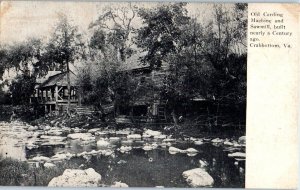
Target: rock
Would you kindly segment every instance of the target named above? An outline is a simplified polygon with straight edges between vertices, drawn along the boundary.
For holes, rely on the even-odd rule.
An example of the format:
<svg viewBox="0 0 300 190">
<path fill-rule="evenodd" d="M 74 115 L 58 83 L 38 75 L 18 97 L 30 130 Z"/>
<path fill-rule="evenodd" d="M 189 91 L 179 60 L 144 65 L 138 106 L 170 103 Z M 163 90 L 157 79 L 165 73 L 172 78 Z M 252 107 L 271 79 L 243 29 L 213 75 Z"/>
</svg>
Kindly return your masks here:
<svg viewBox="0 0 300 190">
<path fill-rule="evenodd" d="M 227 141 L 226 141 L 225 140 L 224 145 L 231 146 L 235 145 L 231 142 Z"/>
<path fill-rule="evenodd" d="M 88 133 L 96 134 L 94 133 L 97 132 L 101 130 L 100 128 L 96 128 L 88 130 Z"/>
<path fill-rule="evenodd" d="M 98 140 L 97 142 L 97 146 L 100 147 L 107 147 L 111 144 L 110 143 L 104 140 Z"/>
<path fill-rule="evenodd" d="M 166 137 L 166 135 L 161 135 L 157 136 L 154 136 L 154 139 L 165 139 Z"/>
<path fill-rule="evenodd" d="M 179 149 L 175 147 L 169 147 L 169 153 L 171 154 L 182 153 L 184 150 Z"/>
<path fill-rule="evenodd" d="M 121 160 L 116 163 L 118 164 L 126 164 L 128 162 L 124 160 Z"/>
<path fill-rule="evenodd" d="M 54 129 L 51 129 L 45 133 L 48 135 L 59 136 L 63 134 L 63 131 L 60 129 L 56 129 L 58 128 Z"/>
<path fill-rule="evenodd" d="M 55 187 L 97 187 L 101 180 L 101 175 L 91 168 L 85 170 L 75 169 L 66 169 L 61 176 L 56 177 L 51 180 L 48 185 L 48 186 Z"/>
<path fill-rule="evenodd" d="M 55 161 L 59 161 L 68 160 L 74 156 L 76 155 L 69 153 L 58 153 L 50 158 L 52 159 L 50 160 Z"/>
<path fill-rule="evenodd" d="M 148 151 L 153 150 L 153 147 L 150 145 L 145 145 L 143 148 L 143 150 Z"/>
<path fill-rule="evenodd" d="M 166 142 L 164 143 L 171 142 L 175 142 L 177 140 L 175 139 L 168 138 L 166 139 L 165 139 L 161 142 Z"/>
<path fill-rule="evenodd" d="M 109 140 L 115 142 L 120 141 L 120 137 L 110 137 Z"/>
<path fill-rule="evenodd" d="M 144 133 L 142 137 L 145 138 L 151 138 L 151 135 L 145 134 Z"/>
<path fill-rule="evenodd" d="M 246 136 L 241 136 L 240 138 L 239 136 L 238 142 L 241 144 L 246 144 Z"/>
<path fill-rule="evenodd" d="M 213 185 L 214 181 L 212 177 L 203 169 L 199 168 L 197 168 L 183 172 L 183 176 L 186 180 L 188 184 L 192 187 L 208 187 Z"/>
<path fill-rule="evenodd" d="M 149 135 L 154 137 L 155 136 L 159 136 L 163 134 L 161 132 L 148 129 L 148 130 L 145 131 L 144 134 Z"/>
<path fill-rule="evenodd" d="M 134 142 L 131 140 L 125 140 L 120 142 L 122 143 L 120 144 L 125 145 L 130 145 Z"/>
<path fill-rule="evenodd" d="M 208 164 L 206 161 L 199 160 L 200 168 L 206 167 Z"/>
<path fill-rule="evenodd" d="M 187 153 L 187 156 L 192 157 L 197 155 L 199 153 Z"/>
<path fill-rule="evenodd" d="M 121 188 L 130 187 L 125 183 L 119 182 L 115 182 L 111 187 L 116 188 Z"/>
<path fill-rule="evenodd" d="M 118 130 L 120 131 L 116 131 L 116 135 L 129 135 L 130 134 L 130 130 Z"/>
<path fill-rule="evenodd" d="M 130 146 L 121 146 L 120 148 L 120 152 L 123 153 L 128 152 L 132 150 L 132 147 Z"/>
<path fill-rule="evenodd" d="M 51 136 L 43 135 L 39 138 L 44 139 L 48 139 L 58 141 L 63 141 L 67 139 L 66 137 L 56 136 Z"/>
<path fill-rule="evenodd" d="M 127 139 L 141 139 L 141 135 L 139 134 L 131 134 L 127 136 Z"/>
<path fill-rule="evenodd" d="M 246 157 L 246 153 L 238 152 L 234 152 L 236 153 L 228 154 L 228 157 L 232 157 L 245 158 Z"/>
<path fill-rule="evenodd" d="M 198 153 L 199 151 L 193 148 L 189 148 L 187 149 L 183 152 L 190 153 Z"/>
<path fill-rule="evenodd" d="M 222 143 L 224 141 L 222 139 L 216 138 L 210 141 L 213 143 Z"/>
<path fill-rule="evenodd" d="M 31 126 L 29 127 L 28 127 L 27 131 L 33 131 L 38 130 L 38 127 L 36 126 Z"/>
<path fill-rule="evenodd" d="M 26 144 L 26 148 L 30 150 L 40 147 L 37 145 L 33 143 L 35 142 L 29 142 Z"/>
<path fill-rule="evenodd" d="M 99 131 L 95 132 L 95 135 L 99 136 L 103 136 L 107 135 L 107 132 L 104 132 Z"/>
<path fill-rule="evenodd" d="M 56 165 L 51 163 L 45 163 L 44 166 L 46 168 L 51 168 L 56 167 Z"/>
<path fill-rule="evenodd" d="M 77 139 L 85 141 L 90 141 L 95 140 L 95 137 L 90 133 L 72 133 L 74 134 L 69 134 L 67 137 L 74 140 Z"/>
<path fill-rule="evenodd" d="M 50 158 L 48 157 L 42 156 L 38 156 L 31 159 L 34 161 L 43 162 L 49 162 L 50 160 Z"/>
</svg>

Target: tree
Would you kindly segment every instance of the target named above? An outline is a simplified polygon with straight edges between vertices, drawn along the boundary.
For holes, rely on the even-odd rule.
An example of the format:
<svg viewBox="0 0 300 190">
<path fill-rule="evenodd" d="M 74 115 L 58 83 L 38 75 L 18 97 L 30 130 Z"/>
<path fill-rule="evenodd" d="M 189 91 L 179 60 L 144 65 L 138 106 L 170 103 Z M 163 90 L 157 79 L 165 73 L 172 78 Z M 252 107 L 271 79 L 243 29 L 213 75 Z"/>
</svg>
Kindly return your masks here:
<svg viewBox="0 0 300 190">
<path fill-rule="evenodd" d="M 186 44 L 183 38 L 186 28 L 189 24 L 190 18 L 187 14 L 187 11 L 185 7 L 186 3 L 169 3 L 150 9 L 140 9 L 139 14 L 143 21 L 144 26 L 138 30 L 138 36 L 136 40 L 137 46 L 147 53 L 145 56 L 141 57 L 141 61 L 145 64 L 149 64 L 152 69 L 159 69 L 165 62 L 169 67 L 169 72 L 164 80 L 164 84 L 161 90 L 161 94 L 164 99 L 167 99 L 169 104 L 175 125 L 177 125 L 177 121 L 176 106 L 177 104 L 186 100 L 189 95 L 189 91 L 185 85 L 187 67 L 186 62 L 183 62 L 184 57 L 182 53 Z"/>
<path fill-rule="evenodd" d="M 138 35 L 136 39 L 136 43 L 138 47 L 142 49 L 147 54 L 140 59 L 145 64 L 149 64 L 153 68 L 159 68 L 163 61 L 167 62 L 168 55 L 172 54 L 176 54 L 182 49 L 178 45 L 181 39 L 180 37 L 190 19 L 187 15 L 187 11 L 185 7 L 186 3 L 170 3 L 156 7 L 158 8 L 146 9 L 142 8 L 139 12 L 139 16 L 143 19 L 143 27 L 138 30 Z"/>
<path fill-rule="evenodd" d="M 65 15 L 61 14 L 60 19 L 51 38 L 45 48 L 45 52 L 43 55 L 41 63 L 49 69 L 58 69 L 67 72 L 68 103 L 67 112 L 69 115 L 70 111 L 70 95 L 71 97 L 70 90 L 70 64 L 74 63 L 75 59 L 79 59 L 83 56 L 82 51 L 84 44 L 81 40 L 81 35 L 78 31 L 77 27 L 70 24 L 69 20 Z"/>
<path fill-rule="evenodd" d="M 207 48 L 203 53 L 208 61 L 212 64 L 214 71 L 211 79 L 212 83 L 212 89 L 214 97 L 218 100 L 223 100 L 221 101 L 229 100 L 232 102 L 244 102 L 239 97 L 245 97 L 245 91 L 241 94 L 234 90 L 238 85 L 245 84 L 246 77 L 242 77 L 235 69 L 237 69 L 243 73 L 245 73 L 246 65 L 246 44 L 247 19 L 246 4 L 235 4 L 234 7 L 229 7 L 221 4 L 213 6 L 214 16 L 209 28 L 206 32 L 208 35 Z M 240 68 L 244 68 L 243 72 Z"/>
<path fill-rule="evenodd" d="M 13 80 L 11 85 L 10 86 L 10 90 L 9 88 L 12 98 L 12 103 L 15 104 L 29 104 L 30 100 L 29 102 L 30 97 L 34 91 L 35 84 L 35 80 L 36 80 L 34 76 L 30 76 L 25 74 L 20 74 L 22 75 L 19 75 Z"/>
<path fill-rule="evenodd" d="M 103 50 L 103 42 L 109 43 L 117 50 L 116 53 L 119 54 L 120 60 L 126 64 L 127 58 L 131 56 L 134 51 L 132 47 L 133 43 L 131 39 L 133 34 L 135 30 L 132 23 L 136 16 L 137 12 L 137 7 L 131 4 L 133 3 L 129 3 L 125 6 L 119 6 L 116 8 L 110 7 L 104 8 L 104 13 L 100 15 L 96 21 L 90 24 L 90 28 L 96 29 L 95 30 L 91 39 L 91 45 L 99 49 Z"/>
</svg>

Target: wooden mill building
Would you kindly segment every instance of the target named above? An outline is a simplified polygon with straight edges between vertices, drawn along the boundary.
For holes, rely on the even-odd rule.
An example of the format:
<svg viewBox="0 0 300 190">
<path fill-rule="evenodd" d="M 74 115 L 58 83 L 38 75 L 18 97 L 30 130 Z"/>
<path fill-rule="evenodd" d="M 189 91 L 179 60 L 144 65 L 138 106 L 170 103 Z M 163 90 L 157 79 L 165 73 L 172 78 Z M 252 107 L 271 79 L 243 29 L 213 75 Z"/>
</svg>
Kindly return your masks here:
<svg viewBox="0 0 300 190">
<path fill-rule="evenodd" d="M 45 112 L 57 111 L 61 111 L 65 110 L 67 105 L 68 105 L 68 89 L 67 72 L 50 71 L 46 76 L 37 80 L 37 82 L 33 96 L 31 98 L 31 103 L 35 103 L 41 105 L 43 105 L 45 109 Z M 78 97 L 75 83 L 76 79 L 76 75 L 71 71 L 70 72 L 71 95 L 70 100 L 71 106 L 77 106 L 78 102 Z"/>
</svg>

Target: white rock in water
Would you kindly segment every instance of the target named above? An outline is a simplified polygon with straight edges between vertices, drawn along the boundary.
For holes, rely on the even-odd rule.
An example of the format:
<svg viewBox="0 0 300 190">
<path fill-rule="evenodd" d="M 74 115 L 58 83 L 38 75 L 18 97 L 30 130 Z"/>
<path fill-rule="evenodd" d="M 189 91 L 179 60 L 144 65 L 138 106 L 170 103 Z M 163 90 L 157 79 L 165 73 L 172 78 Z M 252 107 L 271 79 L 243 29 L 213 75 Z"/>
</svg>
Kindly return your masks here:
<svg viewBox="0 0 300 190">
<path fill-rule="evenodd" d="M 48 157 L 42 156 L 38 156 L 33 158 L 32 159 L 32 160 L 40 162 L 49 162 L 50 160 L 50 158 Z"/>
<path fill-rule="evenodd" d="M 145 131 L 144 134 L 152 136 L 159 136 L 163 134 L 159 131 L 156 131 L 148 129 L 148 130 Z"/>
<path fill-rule="evenodd" d="M 202 168 L 207 166 L 209 164 L 205 161 L 199 160 L 200 167 Z"/>
<path fill-rule="evenodd" d="M 98 128 L 94 128 L 87 131 L 90 133 L 94 133 L 93 134 L 96 132 L 100 131 L 102 129 Z"/>
<path fill-rule="evenodd" d="M 150 138 L 151 136 L 152 135 L 145 134 L 144 133 L 142 137 L 145 138 Z"/>
<path fill-rule="evenodd" d="M 246 136 L 241 136 L 238 140 L 238 142 L 242 144 L 246 144 Z"/>
<path fill-rule="evenodd" d="M 141 139 L 141 135 L 139 134 L 131 134 L 126 137 L 129 139 Z"/>
<path fill-rule="evenodd" d="M 120 141 L 120 137 L 110 137 L 109 140 L 112 141 L 117 142 L 115 141 Z"/>
<path fill-rule="evenodd" d="M 51 163 L 45 163 L 44 166 L 46 168 L 51 168 L 56 167 L 56 165 Z"/>
<path fill-rule="evenodd" d="M 177 139 L 168 138 L 166 139 L 165 139 L 161 142 L 175 142 L 176 140 Z"/>
<path fill-rule="evenodd" d="M 222 143 L 224 141 L 221 139 L 217 138 L 215 139 L 214 139 L 210 142 L 217 143 Z"/>
<path fill-rule="evenodd" d="M 197 145 L 202 145 L 203 143 L 203 141 L 201 140 L 198 140 L 194 141 L 194 144 Z"/>
<path fill-rule="evenodd" d="M 66 137 L 56 136 L 51 136 L 43 135 L 39 138 L 44 139 L 49 139 L 57 141 L 63 141 L 67 139 Z"/>
<path fill-rule="evenodd" d="M 161 135 L 157 136 L 154 136 L 154 139 L 165 139 L 166 137 L 166 135 Z"/>
<path fill-rule="evenodd" d="M 224 145 L 233 146 L 234 144 L 232 142 L 226 141 L 225 140 Z"/>
<path fill-rule="evenodd" d="M 153 150 L 153 147 L 150 145 L 145 145 L 143 148 L 143 150 L 148 151 Z"/>
<path fill-rule="evenodd" d="M 54 161 L 58 161 L 67 160 L 73 157 L 74 156 L 76 155 L 69 153 L 58 153 L 50 158 L 52 159 L 50 160 Z"/>
<path fill-rule="evenodd" d="M 63 134 L 63 131 L 60 129 L 50 129 L 50 130 L 46 132 L 46 134 L 55 136 L 59 136 Z"/>
<path fill-rule="evenodd" d="M 104 140 L 98 140 L 97 142 L 97 146 L 102 147 L 106 147 L 110 145 L 110 143 Z"/>
<path fill-rule="evenodd" d="M 179 149 L 175 147 L 169 147 L 169 153 L 172 154 L 181 153 L 185 151 L 180 149 Z"/>
<path fill-rule="evenodd" d="M 111 187 L 117 188 L 121 188 L 130 187 L 125 183 L 119 182 L 115 182 Z"/>
<path fill-rule="evenodd" d="M 129 135 L 130 134 L 130 130 L 119 130 L 121 131 L 116 131 L 116 135 Z"/>
<path fill-rule="evenodd" d="M 183 172 L 183 176 L 186 180 L 188 184 L 192 187 L 203 187 L 212 186 L 214 182 L 213 178 L 203 169 L 199 168 L 197 168 Z"/>
<path fill-rule="evenodd" d="M 198 153 L 199 151 L 193 148 L 187 148 L 189 149 L 184 150 L 184 152 L 189 153 Z"/>
<path fill-rule="evenodd" d="M 90 133 L 72 133 L 74 134 L 69 134 L 67 137 L 71 139 L 75 139 L 86 140 L 90 140 L 96 138 Z"/>
<path fill-rule="evenodd" d="M 125 153 L 123 152 L 128 152 L 133 149 L 132 148 L 131 146 L 121 146 L 120 148 L 120 152 Z"/>
<path fill-rule="evenodd" d="M 34 126 L 29 126 L 31 127 L 28 127 L 27 131 L 33 131 L 38 130 L 38 127 Z"/>
<path fill-rule="evenodd" d="M 61 176 L 56 177 L 51 180 L 48 185 L 48 186 L 55 187 L 97 187 L 98 185 L 101 181 L 101 175 L 91 168 L 85 170 L 75 169 L 66 169 Z"/>
<path fill-rule="evenodd" d="M 228 157 L 234 157 L 245 158 L 246 157 L 246 153 L 238 152 L 234 152 L 236 153 L 228 154 Z"/>
</svg>

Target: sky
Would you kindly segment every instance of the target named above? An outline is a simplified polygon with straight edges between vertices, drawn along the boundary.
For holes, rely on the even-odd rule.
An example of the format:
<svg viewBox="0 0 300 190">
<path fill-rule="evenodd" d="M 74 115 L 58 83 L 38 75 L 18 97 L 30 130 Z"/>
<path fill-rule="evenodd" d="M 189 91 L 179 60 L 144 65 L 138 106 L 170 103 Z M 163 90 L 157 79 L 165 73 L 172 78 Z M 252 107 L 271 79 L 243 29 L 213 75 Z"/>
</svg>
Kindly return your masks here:
<svg viewBox="0 0 300 190">
<path fill-rule="evenodd" d="M 96 19 L 103 9 L 108 6 L 127 6 L 129 3 L 111 2 L 74 2 L 68 1 L 64 2 L 52 1 L 1 1 L 0 18 L 0 42 L 4 44 L 23 41 L 29 37 L 34 37 L 41 38 L 46 40 L 54 29 L 55 25 L 58 20 L 58 13 L 62 12 L 68 16 L 72 20 L 75 25 L 78 25 L 79 31 L 87 34 L 89 24 Z M 212 7 L 212 4 L 196 3 L 190 3 L 187 7 L 190 16 L 198 15 L 198 17 L 207 18 L 211 17 L 210 7 Z M 138 6 L 143 6 L 147 7 L 155 6 L 158 2 L 152 2 L 150 3 L 137 3 Z"/>
</svg>

